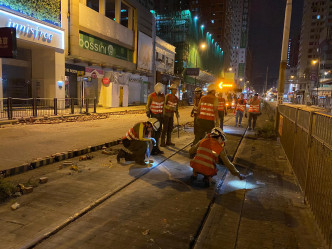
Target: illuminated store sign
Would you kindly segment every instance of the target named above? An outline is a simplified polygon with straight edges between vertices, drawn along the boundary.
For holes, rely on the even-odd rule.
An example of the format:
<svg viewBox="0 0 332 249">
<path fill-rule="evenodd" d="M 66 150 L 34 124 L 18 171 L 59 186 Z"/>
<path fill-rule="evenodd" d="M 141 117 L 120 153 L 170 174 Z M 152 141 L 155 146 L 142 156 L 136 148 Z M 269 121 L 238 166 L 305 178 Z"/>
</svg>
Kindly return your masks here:
<svg viewBox="0 0 332 249">
<path fill-rule="evenodd" d="M 17 38 L 19 39 L 36 43 L 62 50 L 64 49 L 64 31 L 61 30 L 26 18 L 1 10 L 0 11 L 0 27 L 11 27 L 16 29 Z"/>
</svg>

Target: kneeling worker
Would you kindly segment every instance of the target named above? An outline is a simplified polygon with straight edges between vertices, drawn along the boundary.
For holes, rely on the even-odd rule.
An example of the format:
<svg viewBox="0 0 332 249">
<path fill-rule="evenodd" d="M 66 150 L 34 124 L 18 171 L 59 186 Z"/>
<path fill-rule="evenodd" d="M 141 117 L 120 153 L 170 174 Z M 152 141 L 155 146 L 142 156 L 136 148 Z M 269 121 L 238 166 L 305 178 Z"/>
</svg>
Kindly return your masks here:
<svg viewBox="0 0 332 249">
<path fill-rule="evenodd" d="M 192 179 L 197 179 L 197 175 L 200 174 L 204 175 L 204 180 L 206 187 L 210 186 L 211 180 L 212 177 L 217 174 L 216 162 L 221 159 L 225 166 L 229 169 L 232 174 L 236 176 L 241 180 L 245 179 L 245 176 L 239 173 L 239 172 L 231 162 L 230 162 L 224 149 L 226 138 L 226 136 L 220 127 L 215 127 L 205 138 L 200 141 L 189 150 L 190 155 L 196 154 L 192 160 L 191 159 L 190 165 L 193 169 L 193 174 Z"/>
<path fill-rule="evenodd" d="M 145 165 L 145 154 L 148 158 L 150 156 L 153 146 L 156 146 L 156 142 L 152 135 L 153 130 L 156 131 L 160 128 L 160 122 L 155 118 L 151 118 L 146 122 L 142 122 L 135 124 L 133 128 L 129 129 L 125 136 L 122 140 L 124 147 L 128 149 L 132 153 L 129 153 L 122 149 L 118 152 L 117 159 L 118 163 L 122 157 L 127 161 L 134 161 L 138 164 Z"/>
</svg>

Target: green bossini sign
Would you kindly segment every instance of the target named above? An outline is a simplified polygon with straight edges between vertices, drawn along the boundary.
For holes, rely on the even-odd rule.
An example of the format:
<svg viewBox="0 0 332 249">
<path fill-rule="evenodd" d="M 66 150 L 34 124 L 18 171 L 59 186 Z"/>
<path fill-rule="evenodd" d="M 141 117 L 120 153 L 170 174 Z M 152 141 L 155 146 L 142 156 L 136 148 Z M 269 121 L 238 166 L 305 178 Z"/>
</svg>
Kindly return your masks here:
<svg viewBox="0 0 332 249">
<path fill-rule="evenodd" d="M 100 53 L 105 55 L 114 57 L 128 61 L 132 62 L 133 60 L 133 51 L 115 44 L 109 42 L 105 40 L 98 38 L 86 33 L 80 31 L 79 36 L 79 45 L 81 48 Z"/>
</svg>

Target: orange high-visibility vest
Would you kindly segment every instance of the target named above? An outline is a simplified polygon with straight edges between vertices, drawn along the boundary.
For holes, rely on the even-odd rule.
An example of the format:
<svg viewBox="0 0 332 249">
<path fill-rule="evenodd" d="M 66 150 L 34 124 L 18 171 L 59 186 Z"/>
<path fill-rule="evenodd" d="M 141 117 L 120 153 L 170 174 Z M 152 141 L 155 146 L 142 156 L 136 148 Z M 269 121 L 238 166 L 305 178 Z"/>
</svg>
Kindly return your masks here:
<svg viewBox="0 0 332 249">
<path fill-rule="evenodd" d="M 199 117 L 201 119 L 210 120 L 214 121 L 215 119 L 214 105 L 216 97 L 215 96 L 207 95 L 201 98 L 200 112 Z"/>
<path fill-rule="evenodd" d="M 167 101 L 166 105 L 168 108 L 165 108 L 165 111 L 171 113 L 176 111 L 176 107 L 178 103 L 178 99 L 175 95 L 169 94 L 168 93 Z M 172 109 L 168 109 L 170 108 L 171 108 Z"/>
<path fill-rule="evenodd" d="M 248 112 L 253 113 L 259 113 L 260 101 L 258 98 L 256 101 L 251 101 Z"/>
<path fill-rule="evenodd" d="M 152 101 L 151 102 L 150 109 L 153 114 L 159 114 L 163 112 L 164 100 L 164 94 L 162 94 L 159 96 L 155 92 L 151 94 Z"/>
<path fill-rule="evenodd" d="M 238 99 L 237 103 L 236 110 L 238 110 L 242 112 L 244 112 L 246 108 L 246 100 L 242 99 L 244 100 Z"/>
<path fill-rule="evenodd" d="M 193 169 L 195 171 L 204 175 L 209 176 L 213 176 L 217 174 L 217 172 L 216 163 L 220 153 L 223 151 L 224 143 L 220 143 L 214 138 L 209 137 L 207 138 L 202 139 L 197 150 L 197 152 L 193 160 L 191 160 L 190 165 Z"/>
<path fill-rule="evenodd" d="M 220 97 L 218 97 L 218 111 L 224 111 L 225 109 L 225 102 L 226 102 L 224 98 Z"/>
<path fill-rule="evenodd" d="M 128 132 L 126 134 L 124 138 L 123 136 L 123 139 L 127 138 L 129 140 L 139 140 L 139 131 L 140 123 L 136 123 L 138 124 L 135 124 L 133 128 L 130 128 Z"/>
</svg>

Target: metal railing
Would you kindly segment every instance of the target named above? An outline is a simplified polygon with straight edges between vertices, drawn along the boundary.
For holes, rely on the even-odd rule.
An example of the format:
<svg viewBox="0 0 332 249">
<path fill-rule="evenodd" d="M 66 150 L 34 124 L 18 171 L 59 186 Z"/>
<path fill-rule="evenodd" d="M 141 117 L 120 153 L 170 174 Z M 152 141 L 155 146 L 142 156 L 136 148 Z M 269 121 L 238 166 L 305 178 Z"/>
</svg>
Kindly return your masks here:
<svg viewBox="0 0 332 249">
<path fill-rule="evenodd" d="M 316 112 L 313 108 L 303 107 L 293 107 L 289 105 L 279 105 L 279 112 L 281 117 L 280 126 L 280 140 L 291 165 L 302 189 L 306 200 L 309 204 L 320 228 L 324 236 L 328 243 L 330 248 L 332 248 L 332 156 L 332 115 L 328 115 Z"/>
<path fill-rule="evenodd" d="M 97 102 L 96 98 L 92 99 L 85 98 L 81 99 L 77 98 L 65 98 L 61 99 L 53 98 L 0 98 L 0 120 L 8 119 L 8 120 L 33 117 L 52 116 L 62 115 L 77 114 L 88 113 L 92 112 L 96 114 Z"/>
</svg>

